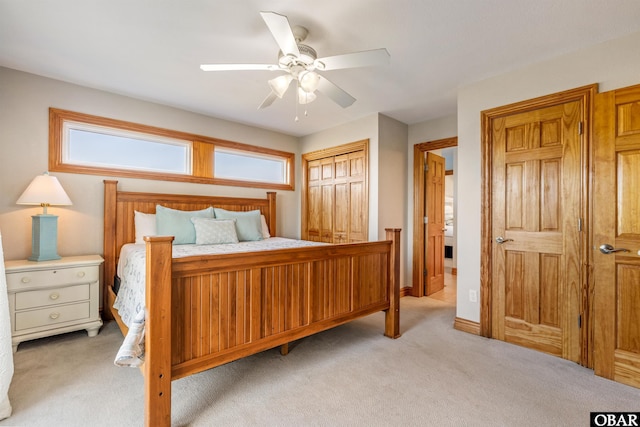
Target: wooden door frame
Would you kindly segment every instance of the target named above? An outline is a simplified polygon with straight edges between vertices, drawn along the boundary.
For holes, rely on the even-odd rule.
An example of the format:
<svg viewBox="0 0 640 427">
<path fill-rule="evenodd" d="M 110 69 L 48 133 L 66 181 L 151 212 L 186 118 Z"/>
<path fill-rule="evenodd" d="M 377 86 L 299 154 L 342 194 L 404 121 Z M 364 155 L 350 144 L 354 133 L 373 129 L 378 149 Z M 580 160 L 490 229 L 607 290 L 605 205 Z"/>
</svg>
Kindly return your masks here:
<svg viewBox="0 0 640 427">
<path fill-rule="evenodd" d="M 411 295 L 415 297 L 420 297 L 425 296 L 424 288 L 425 250 L 424 225 L 425 207 L 424 193 L 425 165 L 424 152 L 458 146 L 458 137 L 451 137 L 442 139 L 415 144 L 414 149 L 413 188 L 414 188 L 413 201 L 414 212 L 413 217 L 413 276 Z"/>
<path fill-rule="evenodd" d="M 583 125 L 581 147 L 582 168 L 581 175 L 582 186 L 581 197 L 582 234 L 581 241 L 581 290 L 582 300 L 581 304 L 582 320 L 581 349 L 581 364 L 588 367 L 592 365 L 591 351 L 593 335 L 591 297 L 594 289 L 589 272 L 592 265 L 590 248 L 591 240 L 591 200 L 589 193 L 591 186 L 591 141 L 594 97 L 598 89 L 597 83 L 573 89 L 499 107 L 481 112 L 481 160 L 482 178 L 480 276 L 480 320 L 479 330 L 481 336 L 492 337 L 492 266 L 493 248 L 491 200 L 492 196 L 492 159 L 493 147 L 492 134 L 493 120 L 505 116 L 534 110 L 574 101 L 581 101 Z"/>
</svg>

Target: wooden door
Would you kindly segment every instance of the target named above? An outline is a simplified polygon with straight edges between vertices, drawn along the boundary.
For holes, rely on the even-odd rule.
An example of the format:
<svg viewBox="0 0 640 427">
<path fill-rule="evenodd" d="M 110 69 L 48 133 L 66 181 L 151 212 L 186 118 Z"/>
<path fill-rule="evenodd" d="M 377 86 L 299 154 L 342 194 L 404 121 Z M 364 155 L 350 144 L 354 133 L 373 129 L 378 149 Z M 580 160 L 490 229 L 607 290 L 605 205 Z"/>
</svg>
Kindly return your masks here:
<svg viewBox="0 0 640 427">
<path fill-rule="evenodd" d="M 333 157 L 309 161 L 307 167 L 307 234 L 305 238 L 312 241 L 333 242 L 334 187 L 333 183 L 334 171 L 334 166 Z"/>
<path fill-rule="evenodd" d="M 425 264 L 426 268 L 425 287 L 425 295 L 429 295 L 444 289 L 444 239 L 445 223 L 444 218 L 445 184 L 445 159 L 428 151 L 426 157 L 425 186 L 425 212 L 427 218 L 425 228 Z"/>
<path fill-rule="evenodd" d="M 640 388 L 640 85 L 599 94 L 595 97 L 594 156 L 594 236 L 593 240 L 594 284 L 594 371 L 598 375 Z M 599 249 L 603 245 L 611 245 L 610 249 Z"/>
<path fill-rule="evenodd" d="M 492 127 L 493 153 L 491 216 L 492 220 L 493 256 L 491 263 L 493 283 L 492 302 L 492 337 L 535 349 L 578 362 L 581 356 L 581 337 L 579 323 L 581 308 L 581 240 L 579 228 L 581 209 L 581 175 L 582 171 L 580 126 L 581 116 L 581 102 L 575 101 L 558 105 L 494 118 Z"/>
<path fill-rule="evenodd" d="M 305 172 L 303 176 L 302 231 L 302 239 L 334 243 L 364 242 L 368 240 L 368 141 L 365 140 L 312 153 L 303 154 L 302 159 Z"/>
<path fill-rule="evenodd" d="M 368 240 L 368 209 L 367 205 L 368 201 L 367 195 L 366 174 L 366 159 L 364 149 L 360 151 L 349 153 L 348 158 L 349 169 L 348 172 L 349 179 L 348 183 L 349 191 L 349 227 L 348 242 L 364 242 Z"/>
</svg>

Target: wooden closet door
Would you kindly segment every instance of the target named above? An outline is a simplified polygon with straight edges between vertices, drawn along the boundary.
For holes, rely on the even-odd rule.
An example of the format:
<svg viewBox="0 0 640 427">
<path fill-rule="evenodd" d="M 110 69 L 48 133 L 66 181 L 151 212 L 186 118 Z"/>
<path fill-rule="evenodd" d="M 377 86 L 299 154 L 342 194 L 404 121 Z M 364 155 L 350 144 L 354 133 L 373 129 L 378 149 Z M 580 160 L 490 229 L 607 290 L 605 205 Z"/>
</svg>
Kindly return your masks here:
<svg viewBox="0 0 640 427">
<path fill-rule="evenodd" d="M 303 191 L 303 220 L 302 235 L 303 239 L 333 243 L 363 242 L 368 240 L 368 141 L 360 141 L 355 143 L 303 155 L 303 167 L 306 163 L 305 187 Z"/>
<path fill-rule="evenodd" d="M 365 152 L 363 150 L 348 154 L 349 172 L 349 229 L 348 242 L 363 242 L 368 240 L 368 215 L 367 198 Z"/>
<path fill-rule="evenodd" d="M 640 85 L 595 95 L 594 154 L 594 310 L 595 322 L 594 335 L 594 371 L 598 375 L 636 387 L 640 387 Z"/>
<path fill-rule="evenodd" d="M 333 176 L 333 158 L 326 158 L 308 162 L 307 171 L 307 234 L 305 238 L 312 241 L 333 242 L 333 213 L 334 199 Z"/>
<path fill-rule="evenodd" d="M 335 217 L 333 235 L 333 243 L 345 243 L 349 241 L 350 227 L 350 211 L 351 207 L 349 177 L 349 154 L 338 156 L 335 157 L 335 178 L 334 182 L 335 188 Z"/>
</svg>

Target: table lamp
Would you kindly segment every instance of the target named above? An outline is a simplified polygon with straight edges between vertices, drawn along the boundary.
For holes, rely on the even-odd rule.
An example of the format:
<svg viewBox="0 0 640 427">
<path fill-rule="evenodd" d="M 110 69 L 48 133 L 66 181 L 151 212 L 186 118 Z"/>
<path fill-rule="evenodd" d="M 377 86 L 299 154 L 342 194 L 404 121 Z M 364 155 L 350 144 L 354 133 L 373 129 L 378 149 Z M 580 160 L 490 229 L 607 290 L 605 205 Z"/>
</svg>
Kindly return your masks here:
<svg viewBox="0 0 640 427">
<path fill-rule="evenodd" d="M 72 205 L 71 201 L 56 177 L 50 176 L 46 171 L 44 174 L 36 176 L 17 201 L 17 205 L 39 205 L 43 207 L 43 213 L 41 214 L 32 216 L 32 255 L 28 259 L 32 261 L 38 261 L 55 260 L 61 258 L 57 253 L 57 222 L 58 216 L 47 214 L 47 207 L 53 205 L 59 205 L 61 206 Z"/>
</svg>

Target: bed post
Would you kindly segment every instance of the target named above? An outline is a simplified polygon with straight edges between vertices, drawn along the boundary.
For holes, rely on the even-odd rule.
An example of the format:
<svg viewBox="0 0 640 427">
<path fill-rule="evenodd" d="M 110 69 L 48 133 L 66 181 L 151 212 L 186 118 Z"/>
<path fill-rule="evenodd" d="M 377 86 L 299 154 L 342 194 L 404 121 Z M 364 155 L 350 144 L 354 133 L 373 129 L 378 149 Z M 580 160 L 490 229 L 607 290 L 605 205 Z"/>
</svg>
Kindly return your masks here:
<svg viewBox="0 0 640 427">
<path fill-rule="evenodd" d="M 269 224 L 268 224 L 270 235 L 274 238 L 277 234 L 276 221 L 276 192 L 267 192 L 268 205 L 269 215 Z"/>
<path fill-rule="evenodd" d="M 171 339 L 171 286 L 172 264 L 172 246 L 173 236 L 148 236 L 144 237 L 146 244 L 146 279 L 145 302 L 146 306 L 145 329 L 145 361 L 143 365 L 145 380 L 145 426 L 151 426 L 158 427 L 171 425 L 171 382 L 172 378 L 171 363 L 172 344 Z"/>
<path fill-rule="evenodd" d="M 399 319 L 400 279 L 400 235 L 401 229 L 397 228 L 386 228 L 386 239 L 392 242 L 390 255 L 389 272 L 389 286 L 390 308 L 385 313 L 385 336 L 396 339 L 400 337 Z"/>
<path fill-rule="evenodd" d="M 117 185 L 118 181 L 112 180 L 104 180 L 104 221 L 103 244 L 104 269 L 103 272 L 103 308 L 102 315 L 107 320 L 112 319 L 111 313 L 107 306 L 108 302 L 108 287 L 112 285 L 115 274 L 116 246 L 115 240 L 116 236 L 116 203 Z"/>
</svg>

